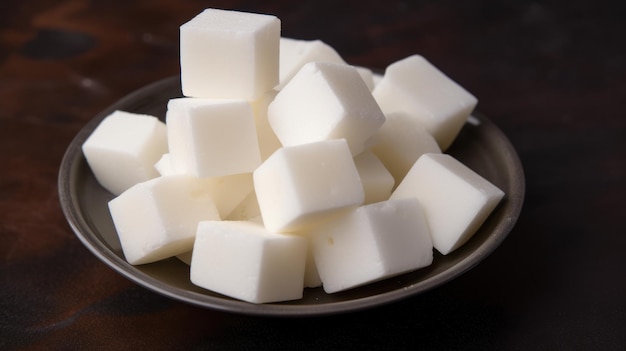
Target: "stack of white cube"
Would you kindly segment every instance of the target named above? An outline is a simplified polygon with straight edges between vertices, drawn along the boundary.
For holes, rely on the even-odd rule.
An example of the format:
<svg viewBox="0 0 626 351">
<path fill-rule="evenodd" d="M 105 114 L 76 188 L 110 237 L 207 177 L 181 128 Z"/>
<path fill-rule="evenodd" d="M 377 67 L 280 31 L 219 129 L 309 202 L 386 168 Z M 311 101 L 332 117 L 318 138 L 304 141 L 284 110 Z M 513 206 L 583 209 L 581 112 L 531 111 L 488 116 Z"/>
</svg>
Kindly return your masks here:
<svg viewBox="0 0 626 351">
<path fill-rule="evenodd" d="M 501 199 L 504 193 L 459 162 L 441 152 L 451 144 L 476 103 L 476 99 L 418 55 L 390 65 L 384 76 L 375 78 L 370 69 L 348 65 L 331 47 L 323 42 L 280 38 L 280 20 L 274 16 L 213 9 L 207 9 L 180 27 L 182 97 L 169 100 L 165 125 L 154 117 L 118 112 L 106 118 L 84 145 L 84 153 L 99 183 L 118 196 L 108 204 L 125 255 L 130 264 L 144 264 L 171 257 L 180 257 L 191 265 L 190 278 L 195 285 L 255 304 L 300 299 L 304 288 L 321 286 L 330 294 L 428 266 L 433 261 L 433 246 L 444 255 L 455 250 L 472 235 Z M 457 218 L 451 225 L 445 209 L 451 208 Z M 120 130 L 129 130 L 128 137 L 119 138 Z"/>
</svg>

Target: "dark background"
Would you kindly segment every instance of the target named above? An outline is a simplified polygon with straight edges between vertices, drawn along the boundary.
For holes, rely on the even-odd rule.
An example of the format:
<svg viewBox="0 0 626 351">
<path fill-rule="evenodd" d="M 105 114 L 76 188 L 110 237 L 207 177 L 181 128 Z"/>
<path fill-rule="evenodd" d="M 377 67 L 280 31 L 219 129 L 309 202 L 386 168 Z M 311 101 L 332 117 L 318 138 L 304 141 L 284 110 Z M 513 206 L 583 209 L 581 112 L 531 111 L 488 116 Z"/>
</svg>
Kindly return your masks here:
<svg viewBox="0 0 626 351">
<path fill-rule="evenodd" d="M 626 3 L 622 1 L 262 1 L 122 1 L 1 1 L 0 6 L 0 349 L 297 349 L 546 350 L 626 350 L 626 185 L 626 40 Z M 478 110 L 498 125 L 515 145 L 526 171 L 527 199 L 517 225 L 501 246 L 477 267 L 455 280 L 419 296 L 371 310 L 329 317 L 294 319 L 250 317 L 212 311 L 173 301 L 133 284 L 94 257 L 73 234 L 62 215 L 57 196 L 57 174 L 63 153 L 75 134 L 102 109 L 142 86 L 178 73 L 178 27 L 208 6 L 274 14 L 282 20 L 282 36 L 304 39 L 321 39 L 334 47 L 350 63 L 380 69 L 394 61 L 418 52 L 479 98 Z"/>
</svg>

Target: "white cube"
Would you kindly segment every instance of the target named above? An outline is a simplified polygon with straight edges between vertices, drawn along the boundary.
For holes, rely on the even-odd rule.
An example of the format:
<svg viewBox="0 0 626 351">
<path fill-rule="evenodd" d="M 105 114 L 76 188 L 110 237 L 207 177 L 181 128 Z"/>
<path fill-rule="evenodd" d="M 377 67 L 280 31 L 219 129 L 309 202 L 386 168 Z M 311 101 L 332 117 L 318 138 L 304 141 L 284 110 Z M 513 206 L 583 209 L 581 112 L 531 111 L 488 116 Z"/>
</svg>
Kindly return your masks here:
<svg viewBox="0 0 626 351">
<path fill-rule="evenodd" d="M 354 66 L 357 71 L 363 80 L 370 91 L 372 91 L 375 87 L 375 81 L 374 74 L 372 70 L 366 67 Z"/>
<path fill-rule="evenodd" d="M 250 194 L 254 193 L 254 188 L 252 176 L 252 173 L 243 173 L 219 177 L 203 178 L 207 185 L 207 190 L 215 203 L 221 218 L 226 218 L 230 216 L 234 209 L 238 207 Z"/>
<path fill-rule="evenodd" d="M 374 89 L 377 86 L 379 82 L 383 79 L 383 75 L 378 73 L 373 73 L 373 77 Z"/>
<path fill-rule="evenodd" d="M 220 220 L 219 215 L 211 197 L 206 190 L 205 182 L 197 178 L 184 175 L 174 175 L 160 177 L 135 185 L 108 203 L 109 210 L 126 259 L 131 264 L 136 265 L 148 263 L 178 255 L 191 250 L 196 232 L 197 223 L 202 220 Z"/>
<path fill-rule="evenodd" d="M 301 231 L 319 223 L 339 211 L 362 204 L 364 197 L 363 187 L 357 170 L 345 140 L 338 139 L 281 148 L 272 155 L 253 173 L 254 185 L 264 224 L 270 231 L 283 232 Z"/>
<path fill-rule="evenodd" d="M 105 117 L 82 145 L 82 151 L 97 181 L 108 191 L 117 196 L 135 184 L 154 178 L 159 175 L 153 166 L 163 153 L 167 152 L 166 125 L 153 116 L 137 114 L 120 111 L 116 111 Z"/>
<path fill-rule="evenodd" d="M 276 16 L 215 9 L 207 9 L 180 27 L 180 52 L 181 82 L 183 94 L 188 97 L 219 98 L 254 100 L 278 84 L 280 25 L 280 21 Z"/>
<path fill-rule="evenodd" d="M 309 243 L 307 253 L 307 257 L 304 276 L 304 288 L 316 288 L 322 286 L 322 282 L 316 264 L 312 245 Z"/>
<path fill-rule="evenodd" d="M 384 122 L 385 118 L 365 83 L 354 67 L 342 64 L 319 62 L 313 62 L 305 65 L 277 95 L 268 108 L 269 123 L 284 147 L 325 140 L 345 138 L 353 155 L 357 155 L 365 149 L 367 140 L 373 135 Z"/>
<path fill-rule="evenodd" d="M 219 213 L 221 218 L 228 218 L 234 210 L 247 198 L 254 194 L 252 177 L 252 173 L 241 173 L 218 177 L 212 177 L 200 178 L 205 184 L 206 190 L 213 200 Z M 154 167 L 160 172 L 162 176 L 180 174 L 185 174 L 175 172 L 171 166 L 170 158 L 168 153 L 165 153 Z M 256 201 L 256 196 L 253 200 Z"/>
<path fill-rule="evenodd" d="M 260 164 L 261 160 L 252 108 L 248 102 L 241 100 L 224 100 L 189 98 L 179 98 L 168 101 L 166 118 L 167 128 L 167 136 L 171 161 L 175 172 L 189 174 L 199 177 L 215 177 L 243 173 L 250 173 Z"/>
<path fill-rule="evenodd" d="M 352 288 L 431 265 L 433 258 L 433 246 L 426 221 L 421 211 L 421 207 L 417 199 L 402 199 L 404 200 L 385 201 L 362 206 L 346 215 L 338 218 L 312 231 L 310 236 L 318 272 L 321 278 L 324 289 L 328 294 Z"/>
<path fill-rule="evenodd" d="M 205 221 L 199 223 L 191 261 L 190 277 L 193 284 L 212 291 L 228 296 L 253 303 L 266 303 L 300 299 L 303 294 L 304 274 L 308 243 L 306 239 L 298 236 L 268 232 L 259 224 L 242 221 Z"/>
<path fill-rule="evenodd" d="M 393 176 L 398 185 L 409 170 L 421 155 L 425 153 L 440 153 L 441 150 L 436 140 L 430 135 L 419 121 L 404 113 L 395 112 L 386 115 L 386 120 L 375 136 L 376 143 L 371 148 L 372 152 L 378 157 Z"/>
<path fill-rule="evenodd" d="M 171 158 L 169 154 L 170 153 L 164 153 L 154 165 L 154 167 L 161 176 L 172 175 L 173 175 L 177 174 L 176 172 L 173 168 L 171 162 Z M 179 173 L 178 174 L 182 174 L 182 173 L 183 172 Z"/>
<path fill-rule="evenodd" d="M 345 64 L 345 62 L 334 48 L 320 40 L 302 40 L 280 37 L 280 46 L 279 85 L 275 88 L 278 90 L 282 89 L 305 64 L 312 62 L 331 62 Z"/>
<path fill-rule="evenodd" d="M 402 112 L 408 114 L 422 123 L 426 129 L 437 141 L 442 150 L 446 150 L 452 143 L 477 103 L 477 99 L 462 87 L 452 80 L 421 56 L 413 55 L 388 66 L 382 79 L 376 86 L 373 92 L 374 97 L 383 111 L 386 115 L 392 112 Z"/>
<path fill-rule="evenodd" d="M 273 90 L 264 94 L 258 99 L 251 103 L 254 114 L 259 148 L 262 160 L 266 159 L 275 151 L 282 146 L 279 140 L 272 129 L 268 119 L 268 106 L 275 97 L 278 91 Z"/>
<path fill-rule="evenodd" d="M 435 248 L 441 253 L 445 255 L 455 250 L 468 240 L 482 224 L 504 196 L 503 191 L 450 155 L 434 153 L 421 156 L 392 194 L 390 199 L 413 198 L 419 199 L 427 219 Z"/>
<path fill-rule="evenodd" d="M 229 220 L 244 220 L 256 222 L 263 224 L 260 210 L 257 199 L 256 192 L 253 190 L 232 210 L 226 219 Z"/>
<path fill-rule="evenodd" d="M 391 194 L 393 187 L 395 183 L 394 178 L 377 156 L 369 151 L 365 151 L 354 158 L 354 161 L 360 176 L 361 181 L 363 185 L 365 195 L 364 204 L 367 204 L 387 200 Z"/>
</svg>

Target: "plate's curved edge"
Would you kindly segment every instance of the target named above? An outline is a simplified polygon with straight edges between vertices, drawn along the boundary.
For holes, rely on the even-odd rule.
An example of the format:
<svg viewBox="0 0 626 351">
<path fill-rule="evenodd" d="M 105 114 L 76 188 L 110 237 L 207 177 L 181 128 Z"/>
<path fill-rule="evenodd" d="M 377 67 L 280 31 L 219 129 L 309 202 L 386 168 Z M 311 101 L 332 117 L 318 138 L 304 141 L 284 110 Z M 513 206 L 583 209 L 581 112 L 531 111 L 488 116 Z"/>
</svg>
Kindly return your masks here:
<svg viewBox="0 0 626 351">
<path fill-rule="evenodd" d="M 131 101 L 149 96 L 151 91 L 163 87 L 172 87 L 179 83 L 179 76 L 173 76 L 158 81 L 140 89 L 117 101 L 88 122 L 74 138 L 65 153 L 60 166 L 58 183 L 59 191 L 59 198 L 63 212 L 71 228 L 81 241 L 96 257 L 128 279 L 147 289 L 179 301 L 224 312 L 249 315 L 283 317 L 325 316 L 358 311 L 388 304 L 428 291 L 465 273 L 474 267 L 490 254 L 502 243 L 514 226 L 521 212 L 525 194 L 525 179 L 521 162 L 512 144 L 500 129 L 480 113 L 472 114 L 484 128 L 490 128 L 492 133 L 497 136 L 501 144 L 506 146 L 506 159 L 510 173 L 509 178 L 514 187 L 514 191 L 506 196 L 517 196 L 519 201 L 507 201 L 507 206 L 514 206 L 509 210 L 507 218 L 496 227 L 500 235 L 490 236 L 480 247 L 455 265 L 455 270 L 442 273 L 401 289 L 348 301 L 332 302 L 304 309 L 299 305 L 268 304 L 253 304 L 228 298 L 220 298 L 189 291 L 168 285 L 164 287 L 163 283 L 128 264 L 100 242 L 83 234 L 91 231 L 88 224 L 71 210 L 79 208 L 75 190 L 72 186 L 73 175 L 77 172 L 77 163 L 82 157 L 81 146 L 98 123 L 113 110 Z"/>
<path fill-rule="evenodd" d="M 504 159 L 507 165 L 508 174 L 507 178 L 512 186 L 510 190 L 505 193 L 505 203 L 500 203 L 493 212 L 501 206 L 509 206 L 508 213 L 506 220 L 499 223 L 496 229 L 500 235 L 490 236 L 480 248 L 467 257 L 462 261 L 464 272 L 459 272 L 459 276 L 474 267 L 497 249 L 508 236 L 514 227 L 518 220 L 522 210 L 525 198 L 526 181 L 522 162 L 513 145 L 502 130 L 494 123 L 478 112 L 474 112 L 471 116 L 477 118 L 483 129 L 488 127 L 490 135 L 498 137 L 497 145 L 506 146 L 499 151 L 505 153 Z"/>
</svg>

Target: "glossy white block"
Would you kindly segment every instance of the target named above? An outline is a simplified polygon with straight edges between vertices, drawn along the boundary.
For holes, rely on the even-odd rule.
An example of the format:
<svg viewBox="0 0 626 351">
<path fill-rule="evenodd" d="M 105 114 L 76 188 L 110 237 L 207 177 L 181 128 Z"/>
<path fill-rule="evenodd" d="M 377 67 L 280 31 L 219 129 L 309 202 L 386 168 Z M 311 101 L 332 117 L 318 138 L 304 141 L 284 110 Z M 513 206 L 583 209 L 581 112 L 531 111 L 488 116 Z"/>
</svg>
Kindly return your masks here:
<svg viewBox="0 0 626 351">
<path fill-rule="evenodd" d="M 448 154 L 424 154 L 418 160 L 392 194 L 390 199 L 417 198 L 422 205 L 430 230 L 435 248 L 444 255 L 448 254 L 464 244 L 478 229 L 504 196 L 501 190 L 481 176 Z"/>
<path fill-rule="evenodd" d="M 302 297 L 306 257 L 308 244 L 306 239 L 294 235 L 271 233 L 259 224 L 243 221 L 205 221 L 199 223 L 191 261 L 190 278 L 193 284 L 218 293 L 253 303 L 264 303 L 294 300 Z"/>
<path fill-rule="evenodd" d="M 360 176 L 361 181 L 363 185 L 365 196 L 364 204 L 367 204 L 387 200 L 391 194 L 393 187 L 395 183 L 394 178 L 377 156 L 369 151 L 365 151 L 354 158 L 354 161 Z"/>
<path fill-rule="evenodd" d="M 202 220 L 216 220 L 221 219 L 211 197 L 206 189 L 205 182 L 197 178 L 185 175 L 174 175 L 158 177 L 148 181 L 137 184 L 109 202 L 108 205 L 126 260 L 133 265 L 145 264 L 181 254 L 192 249 L 195 236 L 197 223 Z"/>
<path fill-rule="evenodd" d="M 418 200 L 414 198 L 380 202 L 362 206 L 314 230 L 310 234 L 316 264 L 324 289 L 328 294 L 345 290 L 414 270 L 430 265 L 433 259 L 433 246 L 426 221 L 422 213 Z"/>
<path fill-rule="evenodd" d="M 375 143 L 370 150 L 377 156 L 393 176 L 397 185 L 400 183 L 408 171 L 422 154 L 427 153 L 439 153 L 441 150 L 436 140 L 426 130 L 420 122 L 406 113 L 395 112 L 387 115 L 386 120 L 375 136 Z"/>
<path fill-rule="evenodd" d="M 305 230 L 325 220 L 340 211 L 363 204 L 364 196 L 363 187 L 357 170 L 345 140 L 339 139 L 280 148 L 253 172 L 254 186 L 264 224 L 270 231 L 283 232 L 293 232 Z"/>
<path fill-rule="evenodd" d="M 261 162 L 256 129 L 252 107 L 248 102 L 241 100 L 224 100 L 189 98 L 177 98 L 169 101 L 166 114 L 167 136 L 171 161 L 174 172 L 189 174 L 199 177 L 215 177 L 252 172 Z"/>
<path fill-rule="evenodd" d="M 119 195 L 126 190 L 136 184 L 154 178 L 159 175 L 154 166 L 161 156 L 168 149 L 165 124 L 153 116 L 137 114 L 120 111 L 116 111 L 103 119 L 97 127 L 82 145 L 82 150 L 89 165 L 100 185 L 115 195 Z"/>
<path fill-rule="evenodd" d="M 445 150 L 451 145 L 470 114 L 474 109 L 478 101 L 475 97 L 421 56 L 414 55 L 393 63 L 388 66 L 383 77 L 377 84 L 373 92 L 374 97 L 383 111 L 386 115 L 393 112 L 402 112 L 409 115 L 422 123 L 424 127 L 437 141 L 441 149 Z"/>
<path fill-rule="evenodd" d="M 275 88 L 280 91 L 305 64 L 312 62 L 328 62 L 344 64 L 346 63 L 337 52 L 331 46 L 320 40 L 302 40 L 280 37 L 280 58 L 279 77 L 280 84 Z"/>
<path fill-rule="evenodd" d="M 383 123 L 385 118 L 365 83 L 355 68 L 349 65 L 321 62 L 313 62 L 305 65 L 277 95 L 268 108 L 268 118 L 271 126 L 283 146 L 290 146 L 325 140 L 345 138 L 354 157 L 365 150 L 367 141 Z"/>
<path fill-rule="evenodd" d="M 188 97 L 237 99 L 254 100 L 278 84 L 279 59 L 280 21 L 276 16 L 216 9 L 207 9 L 180 27 L 180 54 L 181 82 L 183 94 Z"/>
</svg>

